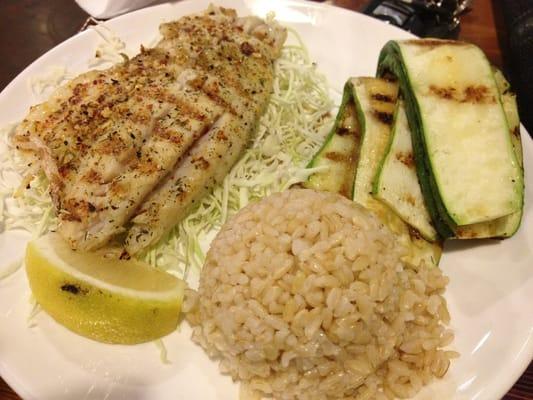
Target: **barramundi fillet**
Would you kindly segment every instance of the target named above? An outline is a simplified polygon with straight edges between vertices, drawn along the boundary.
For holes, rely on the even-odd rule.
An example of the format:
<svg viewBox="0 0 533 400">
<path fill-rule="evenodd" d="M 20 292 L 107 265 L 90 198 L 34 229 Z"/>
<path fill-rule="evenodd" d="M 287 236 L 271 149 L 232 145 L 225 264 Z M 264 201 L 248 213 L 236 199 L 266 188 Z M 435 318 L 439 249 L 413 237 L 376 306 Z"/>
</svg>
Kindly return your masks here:
<svg viewBox="0 0 533 400">
<path fill-rule="evenodd" d="M 286 36 L 286 30 L 270 19 L 266 21 L 256 17 L 238 17 L 234 10 L 212 6 L 202 14 L 187 16 L 160 26 L 162 40 L 152 49 L 141 48 L 141 52 L 133 58 L 104 71 L 90 71 L 77 77 L 55 91 L 48 101 L 31 108 L 29 114 L 19 126 L 13 140 L 18 148 L 34 155 L 50 181 L 50 193 L 60 222 L 57 230 L 74 249 L 91 250 L 101 247 L 120 234 L 125 234 L 127 249 L 133 254 L 154 243 L 178 222 L 211 187 L 222 179 L 245 149 L 269 98 L 273 80 L 273 63 L 279 55 Z"/>
</svg>

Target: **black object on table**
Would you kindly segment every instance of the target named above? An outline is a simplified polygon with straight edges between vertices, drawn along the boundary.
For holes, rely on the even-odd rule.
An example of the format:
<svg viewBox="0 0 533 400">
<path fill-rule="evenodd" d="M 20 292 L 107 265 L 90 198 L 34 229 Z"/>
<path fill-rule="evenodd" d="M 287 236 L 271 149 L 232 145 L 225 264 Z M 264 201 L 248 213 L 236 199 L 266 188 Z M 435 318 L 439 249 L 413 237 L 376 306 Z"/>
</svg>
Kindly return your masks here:
<svg viewBox="0 0 533 400">
<path fill-rule="evenodd" d="M 512 87 L 517 93 L 518 104 L 521 121 L 533 138 L 533 113 L 530 109 L 533 105 L 533 0 L 502 0 L 501 8 L 504 22 L 508 33 L 502 47 L 508 51 L 508 59 L 505 66 L 505 71 L 511 82 Z M 470 0 L 373 0 L 363 9 L 364 13 L 399 27 L 421 37 L 433 37 L 447 39 L 457 39 L 460 31 L 460 25 L 459 16 L 469 11 Z"/>
<path fill-rule="evenodd" d="M 457 39 L 460 30 L 459 19 L 458 17 L 468 11 L 470 0 L 444 0 L 437 2 L 433 0 L 373 0 L 363 10 L 364 13 L 392 24 L 400 27 L 420 37 L 433 37 L 447 39 Z"/>
<path fill-rule="evenodd" d="M 507 55 L 508 65 L 506 66 L 510 77 L 512 88 L 517 92 L 519 113 L 522 123 L 533 138 L 533 24 L 533 0 L 507 0 L 502 2 L 501 9 L 503 16 L 503 20 L 507 30 L 506 45 L 509 54 Z"/>
</svg>

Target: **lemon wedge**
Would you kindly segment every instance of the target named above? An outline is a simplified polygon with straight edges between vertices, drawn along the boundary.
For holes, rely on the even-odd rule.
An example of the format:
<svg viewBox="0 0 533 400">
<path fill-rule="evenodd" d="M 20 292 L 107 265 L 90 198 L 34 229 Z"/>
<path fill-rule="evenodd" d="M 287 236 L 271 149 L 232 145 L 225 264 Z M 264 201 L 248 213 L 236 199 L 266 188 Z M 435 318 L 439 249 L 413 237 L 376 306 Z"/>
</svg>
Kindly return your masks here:
<svg viewBox="0 0 533 400">
<path fill-rule="evenodd" d="M 77 252 L 72 250 L 57 233 L 51 233 L 28 244 L 25 257 L 26 271 L 31 289 L 37 301 L 46 312 L 58 322 L 76 333 L 95 340 L 108 343 L 133 344 L 154 340 L 173 331 L 177 327 L 185 286 L 184 282 L 169 274 L 151 267 L 147 264 L 136 260 L 122 260 L 106 258 L 101 254 Z"/>
</svg>

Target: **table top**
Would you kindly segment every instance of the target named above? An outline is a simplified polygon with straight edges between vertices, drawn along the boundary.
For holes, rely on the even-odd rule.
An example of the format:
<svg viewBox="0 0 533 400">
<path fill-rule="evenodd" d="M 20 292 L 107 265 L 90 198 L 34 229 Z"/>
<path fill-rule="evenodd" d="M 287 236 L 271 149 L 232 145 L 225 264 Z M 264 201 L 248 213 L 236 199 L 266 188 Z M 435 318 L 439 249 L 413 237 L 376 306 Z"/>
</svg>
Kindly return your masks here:
<svg viewBox="0 0 533 400">
<path fill-rule="evenodd" d="M 0 37 L 10 39 L 0 41 L 0 91 L 28 65 L 51 48 L 78 32 L 89 16 L 71 0 L 40 1 L 36 0 L 1 0 L 0 5 Z M 503 55 L 506 49 L 499 43 L 504 43 L 506 32 L 499 19 L 499 9 L 502 5 L 503 0 L 479 0 L 474 2 L 473 10 L 461 18 L 461 30 L 459 38 L 477 45 L 484 50 L 491 62 L 500 67 L 506 67 Z M 533 400 L 533 362 L 519 380 L 502 400 Z M 369 0 L 337 0 L 332 2 L 339 6 L 354 10 L 360 10 Z M 20 400 L 20 399 L 0 377 L 0 399 L 11 400 Z"/>
</svg>

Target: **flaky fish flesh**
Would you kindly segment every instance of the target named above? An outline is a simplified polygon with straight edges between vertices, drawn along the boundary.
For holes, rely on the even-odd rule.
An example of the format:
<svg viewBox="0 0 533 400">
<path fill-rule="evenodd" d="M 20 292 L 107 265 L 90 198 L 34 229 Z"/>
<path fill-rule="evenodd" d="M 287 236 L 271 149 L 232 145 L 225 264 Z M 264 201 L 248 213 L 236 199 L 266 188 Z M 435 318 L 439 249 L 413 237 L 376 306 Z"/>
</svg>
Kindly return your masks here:
<svg viewBox="0 0 533 400">
<path fill-rule="evenodd" d="M 270 19 L 266 21 L 256 17 L 237 17 L 235 10 L 211 7 L 202 14 L 187 16 L 160 26 L 162 40 L 152 49 L 141 48 L 137 56 L 107 70 L 86 72 L 56 90 L 49 100 L 32 108 L 15 133 L 13 141 L 17 148 L 35 155 L 50 182 L 50 193 L 60 221 L 58 231 L 74 249 L 91 250 L 99 248 L 118 236 L 124 235 L 127 252 L 134 254 L 155 243 L 190 211 L 202 196 L 224 177 L 245 149 L 270 96 L 273 79 L 273 63 L 279 55 L 286 36 L 286 30 Z"/>
</svg>

